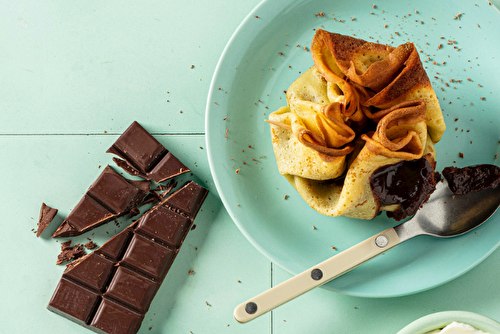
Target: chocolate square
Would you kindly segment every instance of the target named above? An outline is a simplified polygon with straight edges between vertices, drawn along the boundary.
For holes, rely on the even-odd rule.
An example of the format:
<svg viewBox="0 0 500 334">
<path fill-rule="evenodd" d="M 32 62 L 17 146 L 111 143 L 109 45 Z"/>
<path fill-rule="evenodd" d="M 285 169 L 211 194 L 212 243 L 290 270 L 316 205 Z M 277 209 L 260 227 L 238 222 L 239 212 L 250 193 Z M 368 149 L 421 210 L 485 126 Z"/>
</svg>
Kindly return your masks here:
<svg viewBox="0 0 500 334">
<path fill-rule="evenodd" d="M 134 167 L 143 173 L 149 172 L 153 166 L 167 151 L 164 146 L 160 144 L 157 140 L 138 123 L 135 120 L 117 140 L 107 152 L 116 154 L 132 163 Z"/>
<path fill-rule="evenodd" d="M 89 320 L 100 300 L 100 296 L 91 291 L 62 278 L 59 283 L 48 305 L 48 309 L 54 312 L 70 319 L 82 325 L 87 324 Z"/>
<path fill-rule="evenodd" d="M 158 183 L 159 183 L 189 171 L 189 169 L 177 158 L 170 152 L 168 152 L 154 167 L 148 175 L 148 178 L 153 180 Z"/>
<path fill-rule="evenodd" d="M 148 180 L 152 180 L 159 183 L 176 176 L 191 171 L 181 162 L 138 123 L 134 121 L 129 127 L 107 151 L 120 157 L 120 159 L 114 157 L 113 160 L 116 164 L 130 174 L 141 177 Z"/>
<path fill-rule="evenodd" d="M 114 275 L 105 295 L 107 297 L 113 298 L 143 313 L 147 312 L 148 309 L 151 302 L 154 297 L 159 286 L 159 282 L 153 281 L 135 272 L 120 266 Z"/>
<path fill-rule="evenodd" d="M 70 278 L 83 284 L 97 291 L 103 292 L 110 276 L 113 272 L 115 263 L 110 261 L 103 257 L 95 253 L 91 253 L 91 254 L 74 262 L 70 263 L 63 274 L 63 277 Z"/>
<path fill-rule="evenodd" d="M 87 194 L 89 195 L 116 214 L 128 211 L 135 205 L 139 204 L 137 199 L 142 199 L 146 194 L 142 192 L 142 190 L 128 182 L 125 178 L 113 170 L 111 167 L 107 166 L 97 179 L 88 189 Z"/>
<path fill-rule="evenodd" d="M 128 248 L 123 257 L 121 264 L 127 265 L 146 274 L 151 276 L 156 279 L 161 280 L 163 279 L 173 260 L 175 253 L 173 250 L 163 246 L 150 240 L 136 234 L 134 234 Z"/>
<path fill-rule="evenodd" d="M 139 314 L 131 310 L 106 299 L 103 299 L 90 325 L 100 330 L 105 333 L 112 334 L 132 334 L 137 332 L 141 325 L 144 315 Z"/>
<path fill-rule="evenodd" d="M 171 245 L 176 248 L 180 245 L 182 239 L 191 223 L 189 219 L 178 214 L 163 206 L 160 207 L 144 215 L 138 222 L 136 232 L 144 235 L 164 243 Z"/>
<path fill-rule="evenodd" d="M 87 230 L 91 226 L 99 224 L 99 225 L 113 218 L 114 214 L 105 208 L 89 196 L 85 194 L 77 205 L 73 209 L 66 219 L 65 222 L 69 223 L 72 227 L 78 231 L 83 231 Z"/>
</svg>

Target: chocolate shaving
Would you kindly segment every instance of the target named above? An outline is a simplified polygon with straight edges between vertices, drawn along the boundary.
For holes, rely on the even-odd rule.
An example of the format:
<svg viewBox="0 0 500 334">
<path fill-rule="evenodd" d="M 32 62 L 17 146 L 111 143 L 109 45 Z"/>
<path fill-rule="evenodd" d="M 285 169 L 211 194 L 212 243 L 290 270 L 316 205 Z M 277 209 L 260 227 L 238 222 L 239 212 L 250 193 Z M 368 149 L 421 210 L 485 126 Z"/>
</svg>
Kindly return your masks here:
<svg viewBox="0 0 500 334">
<path fill-rule="evenodd" d="M 58 256 L 57 258 L 56 265 L 59 265 L 69 261 L 83 257 L 86 254 L 82 244 L 76 244 L 75 246 L 71 247 L 71 240 L 69 240 L 69 241 L 61 243 L 61 252 Z"/>
</svg>

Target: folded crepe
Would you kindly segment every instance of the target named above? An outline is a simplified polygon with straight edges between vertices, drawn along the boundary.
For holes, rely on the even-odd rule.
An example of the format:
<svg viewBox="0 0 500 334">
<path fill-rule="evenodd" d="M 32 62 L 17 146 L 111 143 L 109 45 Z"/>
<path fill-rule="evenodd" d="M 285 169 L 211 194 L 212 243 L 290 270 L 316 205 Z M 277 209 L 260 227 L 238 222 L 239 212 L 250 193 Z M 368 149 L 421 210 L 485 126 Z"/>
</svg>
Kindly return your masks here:
<svg viewBox="0 0 500 334">
<path fill-rule="evenodd" d="M 273 147 L 279 171 L 295 188 L 306 202 L 317 211 L 328 216 L 343 216 L 364 219 L 373 219 L 381 210 L 398 211 L 399 205 L 381 206 L 380 201 L 372 192 L 370 178 L 377 169 L 402 162 L 425 158 L 435 167 L 436 152 L 434 146 L 441 138 L 445 129 L 445 125 L 438 100 L 412 43 L 406 43 L 395 48 L 329 32 L 319 29 L 316 33 L 310 46 L 314 65 L 300 76 L 286 91 L 287 105 L 270 114 L 269 119 Z"/>
</svg>

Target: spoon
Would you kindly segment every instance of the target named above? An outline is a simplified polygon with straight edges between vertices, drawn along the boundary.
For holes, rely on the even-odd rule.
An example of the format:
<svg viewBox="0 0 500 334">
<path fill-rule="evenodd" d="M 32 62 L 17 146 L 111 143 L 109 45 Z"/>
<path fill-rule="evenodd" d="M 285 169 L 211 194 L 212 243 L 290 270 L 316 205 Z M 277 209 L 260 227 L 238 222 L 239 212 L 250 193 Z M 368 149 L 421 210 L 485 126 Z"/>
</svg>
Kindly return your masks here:
<svg viewBox="0 0 500 334">
<path fill-rule="evenodd" d="M 394 227 L 389 228 L 334 256 L 237 306 L 234 311 L 234 319 L 240 323 L 244 323 L 254 319 L 295 298 L 340 276 L 358 266 L 391 249 L 401 243 L 419 235 L 428 235 L 438 237 L 451 237 L 461 235 L 479 226 L 491 217 L 500 205 L 500 186 L 493 189 L 488 189 L 464 195 L 454 195 L 447 186 L 447 182 L 444 180 L 436 185 L 436 189 L 432 194 L 429 199 L 411 219 Z"/>
</svg>

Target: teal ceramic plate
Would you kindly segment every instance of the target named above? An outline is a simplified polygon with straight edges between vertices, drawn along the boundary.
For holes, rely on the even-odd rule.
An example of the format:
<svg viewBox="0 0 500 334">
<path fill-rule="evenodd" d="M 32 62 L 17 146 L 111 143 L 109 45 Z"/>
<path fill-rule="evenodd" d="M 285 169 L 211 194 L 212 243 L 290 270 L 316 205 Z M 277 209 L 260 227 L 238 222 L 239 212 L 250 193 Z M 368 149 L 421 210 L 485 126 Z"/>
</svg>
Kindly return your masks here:
<svg viewBox="0 0 500 334">
<path fill-rule="evenodd" d="M 207 102 L 206 125 L 207 144 L 210 167 L 221 198 L 227 210 L 241 231 L 255 247 L 280 266 L 294 275 L 396 223 L 382 216 L 370 221 L 325 217 L 312 210 L 278 172 L 272 148 L 268 124 L 264 121 L 271 112 L 286 104 L 284 91 L 302 73 L 312 65 L 309 48 L 315 29 L 320 28 L 394 46 L 411 40 L 421 52 L 421 57 L 440 101 L 448 128 L 442 141 L 438 145 L 438 170 L 450 165 L 463 166 L 481 163 L 498 163 L 494 155 L 499 154 L 500 124 L 498 109 L 500 102 L 496 76 L 500 71 L 498 33 L 500 29 L 500 16 L 497 9 L 486 1 L 455 1 L 451 7 L 447 2 L 431 1 L 390 1 L 304 0 L 298 1 L 272 0 L 261 2 L 245 19 L 228 42 L 215 71 Z M 498 212 L 488 224 L 467 235 L 447 240 L 422 237 L 407 242 L 326 285 L 327 289 L 358 296 L 385 297 L 405 295 L 435 287 L 461 275 L 476 265 L 498 247 L 500 239 L 500 216 Z"/>
<path fill-rule="evenodd" d="M 497 322 L 485 316 L 470 312 L 460 311 L 446 311 L 428 315 L 418 319 L 408 325 L 396 334 L 423 334 L 442 328 L 455 321 L 471 325 L 475 328 L 490 334 L 500 334 L 500 324 Z"/>
</svg>

